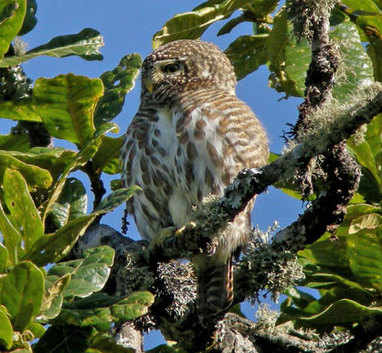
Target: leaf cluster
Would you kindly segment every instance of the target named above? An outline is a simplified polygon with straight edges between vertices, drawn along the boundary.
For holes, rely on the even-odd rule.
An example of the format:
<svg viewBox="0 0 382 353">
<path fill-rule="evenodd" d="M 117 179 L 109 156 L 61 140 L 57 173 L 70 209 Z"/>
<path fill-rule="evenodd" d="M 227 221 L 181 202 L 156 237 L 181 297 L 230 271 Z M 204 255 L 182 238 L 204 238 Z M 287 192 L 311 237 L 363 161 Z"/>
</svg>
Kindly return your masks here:
<svg viewBox="0 0 382 353">
<path fill-rule="evenodd" d="M 110 121 L 120 112 L 126 94 L 133 87 L 141 62 L 139 55 L 134 54 L 124 57 L 116 68 L 95 79 L 68 74 L 49 79 L 39 78 L 27 94 L 4 95 L 0 97 L 0 118 L 41 124 L 51 137 L 65 140 L 74 144 L 76 149 L 57 148 L 52 145 L 31 147 L 28 132 L 0 135 L 0 228 L 1 235 L 0 252 L 0 349 L 12 352 L 32 352 L 31 341 L 40 338 L 33 346 L 35 352 L 63 352 L 72 343 L 90 352 L 103 352 L 113 346 L 119 353 L 132 351 L 118 346 L 110 340 L 110 330 L 115 323 L 134 319 L 145 314 L 154 296 L 148 292 L 136 292 L 125 298 L 114 298 L 100 292 L 109 278 L 114 259 L 114 249 L 104 246 L 85 251 L 81 258 L 74 260 L 65 259 L 73 246 L 95 220 L 130 198 L 137 188 L 118 189 L 98 202 L 88 214 L 88 195 L 80 179 L 69 176 L 75 171 L 83 170 L 93 179 L 100 180 L 101 173 L 119 174 L 119 151 L 122 140 L 108 135 L 118 131 L 118 127 Z M 15 38 L 32 30 L 37 21 L 35 14 L 37 5 L 34 0 L 12 0 L 0 2 L 0 74 L 3 78 L 22 62 L 40 55 L 59 57 L 77 55 L 86 60 L 100 60 L 99 47 L 103 45 L 103 39 L 95 29 L 85 29 L 77 34 L 56 37 L 45 44 L 24 53 L 17 52 Z M 26 82 L 21 70 L 14 81 L 2 80 L 4 91 L 12 84 L 17 88 L 17 82 Z M 70 337 L 66 333 L 72 330 Z"/>
</svg>

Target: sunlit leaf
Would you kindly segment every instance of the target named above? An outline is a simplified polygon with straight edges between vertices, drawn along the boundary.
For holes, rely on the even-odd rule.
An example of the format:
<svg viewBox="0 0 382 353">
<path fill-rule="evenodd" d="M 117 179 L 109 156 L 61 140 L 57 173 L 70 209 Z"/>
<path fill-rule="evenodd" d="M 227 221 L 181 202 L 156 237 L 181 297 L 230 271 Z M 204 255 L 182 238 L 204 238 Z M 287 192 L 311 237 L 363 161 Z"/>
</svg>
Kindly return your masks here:
<svg viewBox="0 0 382 353">
<path fill-rule="evenodd" d="M 19 172 L 15 170 L 7 169 L 4 174 L 3 198 L 9 212 L 8 216 L 15 228 L 19 231 L 22 236 L 25 250 L 28 251 L 38 239 L 42 237 L 44 232 L 44 227 L 41 221 L 39 213 L 28 190 L 25 180 Z"/>
<path fill-rule="evenodd" d="M 105 91 L 103 96 L 98 103 L 94 117 L 95 126 L 98 126 L 103 123 L 111 120 L 121 112 L 125 99 L 126 94 L 133 89 L 137 77 L 142 63 L 141 57 L 137 54 L 132 54 L 123 57 L 120 61 L 119 65 L 111 71 L 104 72 L 100 77 L 105 87 Z"/>
<path fill-rule="evenodd" d="M 0 348 L 4 348 L 7 350 L 11 348 L 13 340 L 13 330 L 12 325 L 9 318 L 8 313 L 6 309 L 3 305 L 0 305 Z"/>
<path fill-rule="evenodd" d="M 26 10 L 26 0 L 2 0 L 0 3 L 0 61 L 8 51 L 10 43 L 18 33 L 22 27 Z"/>
<path fill-rule="evenodd" d="M 29 51 L 23 55 L 7 57 L 1 60 L 0 61 L 0 67 L 14 66 L 38 56 L 44 55 L 54 57 L 64 57 L 73 55 L 77 55 L 87 60 L 102 60 L 103 58 L 98 49 L 103 46 L 103 39 L 99 32 L 91 28 L 87 28 L 76 34 L 60 36 L 54 38 L 46 44 L 35 48 Z"/>
<path fill-rule="evenodd" d="M 267 60 L 268 54 L 266 44 L 267 46 L 267 40 L 269 35 L 264 34 L 262 35 L 253 35 L 251 36 L 247 35 L 238 37 L 234 42 L 232 42 L 225 52 L 228 56 L 234 66 L 236 75 L 238 80 L 243 78 L 250 73 L 256 70 L 261 65 L 265 64 Z"/>
<path fill-rule="evenodd" d="M 61 310 L 63 302 L 64 297 L 63 292 L 69 283 L 71 279 L 71 275 L 70 273 L 62 275 L 61 277 L 53 276 L 48 273 L 46 279 L 45 292 L 41 308 L 40 314 L 38 318 L 40 322 L 45 322 L 58 316 Z"/>
<path fill-rule="evenodd" d="M 6 307 L 11 317 L 15 330 L 24 330 L 28 325 L 32 318 L 39 313 L 42 301 L 44 288 L 44 276 L 40 269 L 30 262 L 24 262 L 17 265 L 5 276 L 0 279 L 1 290 L 0 295 L 0 303 Z"/>
<path fill-rule="evenodd" d="M 123 144 L 124 138 L 123 136 L 116 138 L 105 136 L 98 150 L 93 159 L 93 166 L 97 172 L 103 171 L 108 174 L 113 174 L 120 173 L 121 168 L 120 165 L 120 160 L 121 148 Z"/>
<path fill-rule="evenodd" d="M 21 30 L 18 33 L 19 37 L 20 36 L 24 35 L 32 30 L 35 26 L 37 22 L 36 13 L 37 9 L 37 5 L 36 0 L 27 0 L 26 13 Z"/>
<path fill-rule="evenodd" d="M 353 94 L 354 90 L 358 90 L 369 85 L 374 82 L 374 78 L 372 62 L 366 53 L 359 36 L 356 26 L 350 22 L 346 22 L 336 25 L 330 36 L 338 45 L 340 49 L 343 62 L 344 76 L 341 72 L 341 75 L 337 80 L 333 90 L 333 96 L 340 101 L 347 100 L 349 95 Z"/>
<path fill-rule="evenodd" d="M 74 178 L 67 178 L 63 189 L 58 200 L 53 206 L 51 211 L 49 215 L 49 219 L 59 228 L 65 225 L 67 222 L 79 217 L 85 215 L 87 211 L 87 194 L 86 190 L 81 181 Z"/>
<path fill-rule="evenodd" d="M 103 92 L 103 87 L 102 82 L 98 79 L 92 79 L 82 76 L 76 76 L 72 74 L 58 76 L 52 79 L 41 78 L 36 81 L 33 93 L 36 104 L 38 104 L 40 113 L 45 126 L 50 134 L 54 137 L 61 138 L 77 144 L 82 145 L 89 140 L 95 131 L 93 120 L 93 116 L 96 105 Z"/>
<path fill-rule="evenodd" d="M 207 2 L 200 5 L 192 11 L 176 15 L 168 21 L 166 23 L 161 30 L 156 33 L 153 38 L 153 49 L 158 48 L 159 46 L 172 41 L 180 39 L 196 39 L 200 37 L 209 26 L 217 21 L 227 18 L 236 10 L 251 2 L 248 0 L 225 0 L 221 2 Z"/>
<path fill-rule="evenodd" d="M 278 92 L 285 92 L 287 95 L 300 96 L 304 95 L 306 73 L 308 69 L 311 59 L 311 52 L 310 47 L 305 39 L 298 41 L 293 32 L 292 25 L 288 20 L 286 12 L 284 7 L 274 18 L 274 22 L 272 30 L 267 41 L 267 45 L 269 58 L 270 82 L 271 87 L 275 88 Z"/>
<path fill-rule="evenodd" d="M 34 165 L 25 163 L 18 159 L 13 157 L 12 154 L 6 151 L 0 151 L 0 179 L 2 179 L 6 168 L 16 170 L 23 175 L 27 182 L 30 187 L 33 188 L 37 187 L 46 189 L 50 186 L 52 182 L 52 178 L 50 174 L 47 170 Z"/>
</svg>

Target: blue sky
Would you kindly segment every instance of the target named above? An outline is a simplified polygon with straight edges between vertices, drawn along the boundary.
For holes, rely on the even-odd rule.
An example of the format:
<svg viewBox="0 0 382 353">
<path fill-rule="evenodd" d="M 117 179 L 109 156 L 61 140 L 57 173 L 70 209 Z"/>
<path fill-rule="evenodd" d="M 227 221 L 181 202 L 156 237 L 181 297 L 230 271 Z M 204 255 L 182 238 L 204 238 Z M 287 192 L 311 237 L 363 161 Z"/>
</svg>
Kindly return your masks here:
<svg viewBox="0 0 382 353">
<path fill-rule="evenodd" d="M 98 77 L 105 71 L 111 70 L 118 64 L 121 57 L 134 51 L 144 57 L 151 52 L 151 40 L 154 33 L 160 29 L 165 22 L 175 14 L 190 10 L 203 1 L 145 0 L 136 1 L 116 0 L 111 1 L 89 0 L 39 0 L 37 14 L 38 22 L 34 30 L 21 38 L 28 43 L 28 50 L 47 42 L 54 36 L 77 33 L 84 28 L 90 27 L 99 31 L 104 38 L 105 45 L 101 50 L 105 60 L 89 62 L 77 57 L 71 57 L 58 59 L 47 57 L 35 58 L 23 65 L 28 76 L 34 80 L 40 77 L 54 77 L 60 74 L 71 73 L 93 77 Z M 286 123 L 294 123 L 297 116 L 297 106 L 302 100 L 293 98 L 283 99 L 283 95 L 268 87 L 268 70 L 264 66 L 238 83 L 237 96 L 246 102 L 258 116 L 267 130 L 272 151 L 279 153 L 282 149 L 283 142 L 280 136 L 287 128 Z M 268 192 L 258 198 L 253 215 L 253 223 L 264 230 L 277 219 L 282 227 L 292 222 L 303 209 L 302 203 L 291 198 L 272 188 Z M 223 50 L 239 35 L 251 34 L 251 24 L 241 24 L 228 35 L 215 37 L 223 22 L 219 22 L 206 31 L 202 39 L 215 43 Z M 123 111 L 114 121 L 121 127 L 120 134 L 124 133 L 136 111 L 138 106 L 140 85 L 138 81 L 135 88 L 127 97 Z M 123 210 L 121 206 L 111 214 L 104 217 L 102 222 L 119 230 Z M 147 339 L 146 349 L 152 347 L 160 342 L 159 336 L 154 334 Z M 3 119 L 0 126 L 0 133 L 8 133 L 10 124 Z M 246 304 L 243 309 L 249 318 L 253 319 L 254 309 Z M 139 238 L 135 229 L 131 226 L 129 235 L 134 238 Z M 104 177 L 106 187 L 114 177 Z M 86 178 L 81 178 L 89 191 L 89 184 Z"/>
</svg>

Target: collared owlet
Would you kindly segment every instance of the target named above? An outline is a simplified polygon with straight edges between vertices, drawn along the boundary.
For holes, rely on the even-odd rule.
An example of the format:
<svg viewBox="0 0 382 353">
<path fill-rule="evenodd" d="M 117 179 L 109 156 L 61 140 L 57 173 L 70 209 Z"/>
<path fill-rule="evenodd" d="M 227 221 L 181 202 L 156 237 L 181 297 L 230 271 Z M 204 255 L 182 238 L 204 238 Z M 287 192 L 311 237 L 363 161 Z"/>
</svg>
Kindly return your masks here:
<svg viewBox="0 0 382 353">
<path fill-rule="evenodd" d="M 161 46 L 145 59 L 142 68 L 142 89 L 139 109 L 127 131 L 121 154 L 123 169 L 122 179 L 125 187 L 138 184 L 144 191 L 136 193 L 127 206 L 128 212 L 134 215 L 137 227 L 142 237 L 150 241 L 165 228 L 172 226 L 181 227 L 190 220 L 193 205 L 199 205 L 208 194 L 222 196 L 225 188 L 243 168 L 256 168 L 266 164 L 269 152 L 265 131 L 251 109 L 236 96 L 235 89 L 237 83 L 233 67 L 226 55 L 213 44 L 195 40 L 179 40 Z M 212 255 L 199 255 L 192 259 L 198 273 L 199 293 L 199 307 L 204 316 L 213 316 L 228 307 L 232 301 L 232 254 L 245 243 L 250 230 L 250 213 L 253 205 L 253 201 L 237 216 L 220 237 L 216 252 Z"/>
</svg>

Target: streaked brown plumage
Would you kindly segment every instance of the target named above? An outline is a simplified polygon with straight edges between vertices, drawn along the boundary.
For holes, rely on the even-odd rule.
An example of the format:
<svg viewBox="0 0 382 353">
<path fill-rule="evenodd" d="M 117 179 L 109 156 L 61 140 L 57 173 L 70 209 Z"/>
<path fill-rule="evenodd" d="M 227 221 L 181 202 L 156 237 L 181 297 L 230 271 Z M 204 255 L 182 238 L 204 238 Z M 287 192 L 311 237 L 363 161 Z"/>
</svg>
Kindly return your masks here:
<svg viewBox="0 0 382 353">
<path fill-rule="evenodd" d="M 235 96 L 236 79 L 233 68 L 227 57 L 214 44 L 193 40 L 179 40 L 160 47 L 145 59 L 142 69 L 142 90 L 140 107 L 127 132 L 121 155 L 123 170 L 122 178 L 126 186 L 140 185 L 144 191 L 135 195 L 128 204 L 128 211 L 133 214 L 139 231 L 143 238 L 152 239 L 165 228 L 171 226 L 181 227 L 189 220 L 193 205 L 197 205 L 209 194 L 220 195 L 241 169 L 259 167 L 266 163 L 268 156 L 267 138 L 263 128 L 249 107 Z M 204 319 L 226 308 L 232 300 L 232 273 L 231 258 L 236 249 L 245 244 L 250 228 L 250 214 L 254 199 L 243 212 L 238 215 L 222 236 L 216 252 L 213 256 L 200 255 L 193 259 L 198 271 L 200 311 L 205 313 Z"/>
</svg>

